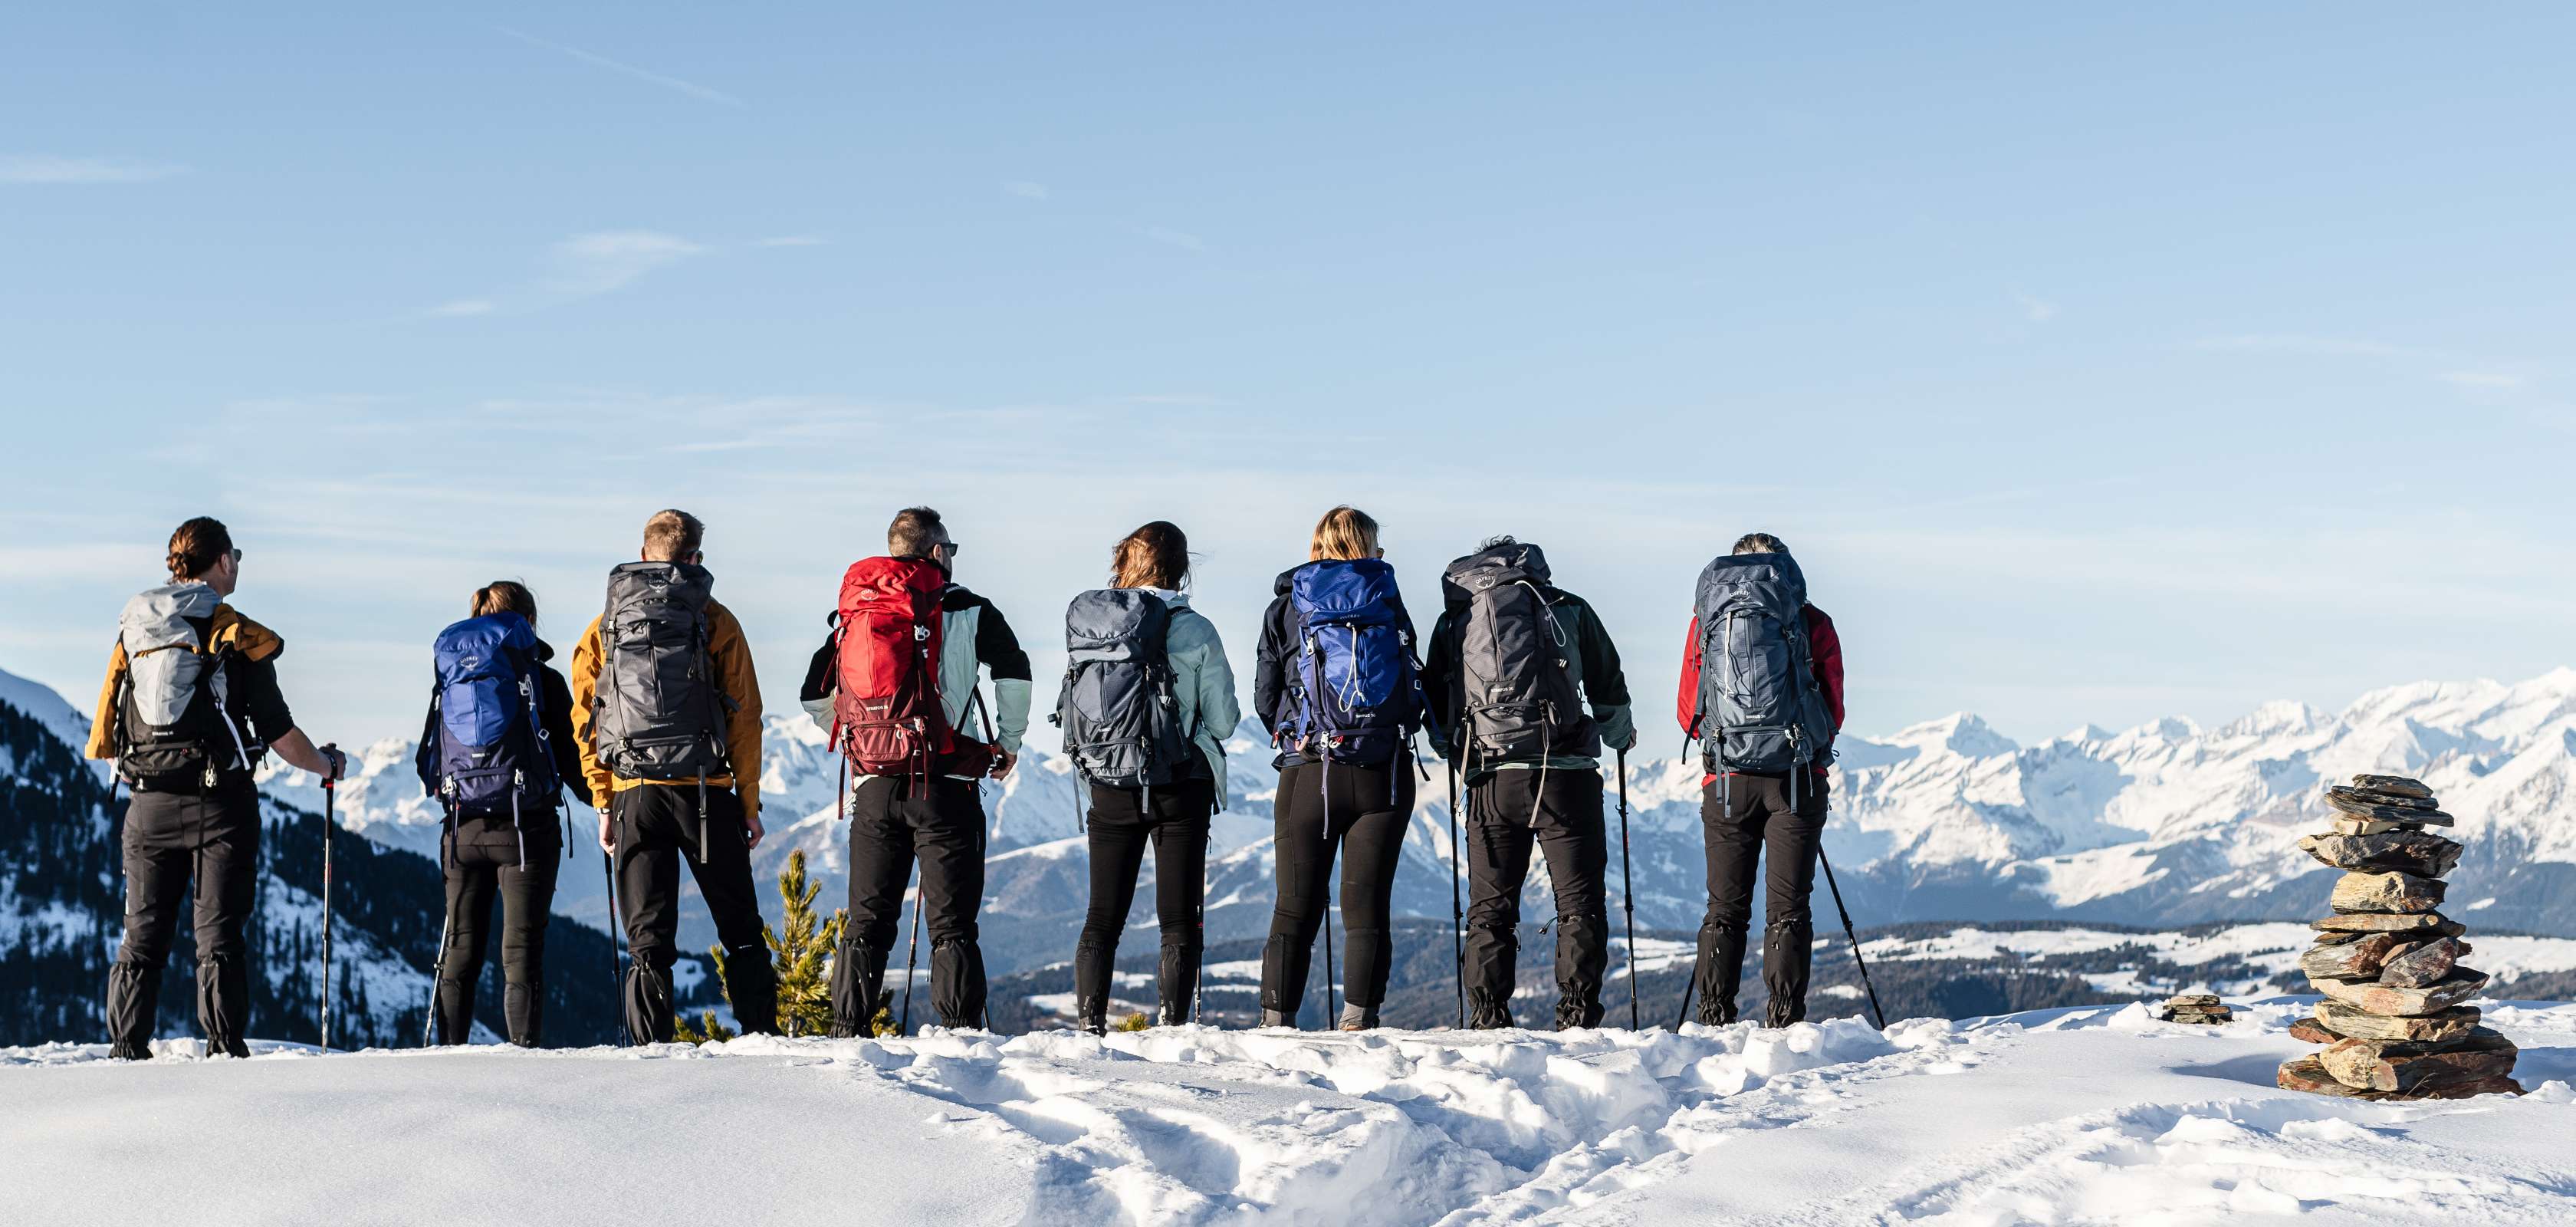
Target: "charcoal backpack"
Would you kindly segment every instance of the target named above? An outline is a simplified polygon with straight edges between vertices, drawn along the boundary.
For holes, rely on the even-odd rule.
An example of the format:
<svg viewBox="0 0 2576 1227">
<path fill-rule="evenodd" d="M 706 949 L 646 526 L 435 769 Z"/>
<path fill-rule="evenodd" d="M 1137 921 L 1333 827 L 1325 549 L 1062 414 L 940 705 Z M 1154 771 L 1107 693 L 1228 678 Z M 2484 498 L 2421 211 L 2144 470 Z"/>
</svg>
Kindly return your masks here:
<svg viewBox="0 0 2576 1227">
<path fill-rule="evenodd" d="M 1704 568 L 1697 583 L 1695 605 L 1701 660 L 1695 727 L 1702 739 L 1707 770 L 1775 772 L 1830 761 L 1834 727 L 1814 671 L 1805 619 L 1806 589 L 1802 573 L 1790 555 L 1776 552 L 1721 556 Z"/>
<path fill-rule="evenodd" d="M 1172 608 L 1156 594 L 1138 589 L 1118 588 L 1085 592 L 1072 599 L 1065 616 L 1068 665 L 1055 718 L 1063 730 L 1065 750 L 1085 780 L 1102 786 L 1153 788 L 1186 778 L 1196 752 L 1180 722 L 1175 673 L 1169 662 L 1166 639 L 1171 620 L 1190 611 Z"/>
<path fill-rule="evenodd" d="M 460 814 L 518 814 L 523 808 L 549 811 L 560 786 L 546 740 L 535 632 L 518 613 L 504 612 L 455 622 L 438 634 L 433 650 L 436 685 L 432 702 L 431 746 L 425 747 L 417 765 L 426 789 Z"/>
<path fill-rule="evenodd" d="M 1392 568 L 1380 559 L 1314 561 L 1294 572 L 1289 595 L 1296 621 L 1297 661 L 1291 681 L 1290 716 L 1279 732 L 1306 754 L 1333 762 L 1368 765 L 1392 761 L 1408 740 L 1420 717 L 1420 690 L 1410 637 L 1402 625 L 1400 596 Z"/>
<path fill-rule="evenodd" d="M 598 757 L 618 776 L 643 780 L 685 780 L 726 774 L 730 769 L 726 745 L 728 711 L 733 707 L 715 675 L 709 647 L 712 575 L 695 564 L 647 561 L 623 564 L 611 572 L 600 632 L 603 658 L 596 692 Z"/>
<path fill-rule="evenodd" d="M 922 559 L 879 557 L 857 561 L 845 572 L 835 620 L 835 743 L 864 775 L 929 775 L 934 760 L 957 751 L 939 691 L 943 625 L 942 598 L 949 580 L 936 564 Z"/>
<path fill-rule="evenodd" d="M 1487 761 L 1541 759 L 1557 755 L 1597 757 L 1601 750 L 1600 735 L 1578 692 L 1573 654 L 1579 650 L 1549 605 L 1547 588 L 1550 572 L 1541 549 L 1528 543 L 1506 543 L 1454 561 L 1443 574 L 1444 597 L 1458 635 L 1461 727 L 1449 733 L 1462 761 L 1468 756 Z"/>
<path fill-rule="evenodd" d="M 196 624 L 211 621 L 221 598 L 210 585 L 194 580 L 151 589 L 132 597 L 121 613 L 119 636 L 128 663 L 115 707 L 118 771 L 129 783 L 164 790 L 213 786 L 220 770 L 251 771 L 256 757 L 225 709 L 228 698 L 224 653 L 210 650 Z"/>
</svg>

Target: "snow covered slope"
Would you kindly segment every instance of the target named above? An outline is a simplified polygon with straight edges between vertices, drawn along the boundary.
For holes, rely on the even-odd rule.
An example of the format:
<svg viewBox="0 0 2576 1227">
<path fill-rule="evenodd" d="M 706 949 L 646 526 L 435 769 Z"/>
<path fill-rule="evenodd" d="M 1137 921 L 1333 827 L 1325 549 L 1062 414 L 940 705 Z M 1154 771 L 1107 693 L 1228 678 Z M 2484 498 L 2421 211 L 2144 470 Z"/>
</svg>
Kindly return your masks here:
<svg viewBox="0 0 2576 1227">
<path fill-rule="evenodd" d="M 2307 1004 L 2274 999 L 2217 1028 L 2154 1023 L 2140 1006 L 2047 1012 L 1965 1023 L 1916 1019 L 1882 1033 L 1855 1022 L 1662 1032 L 1316 1034 L 1168 1029 L 1096 1039 L 1058 1032 L 1007 1039 L 947 1032 L 902 1041 L 742 1040 L 719 1046 L 525 1053 L 495 1047 L 320 1057 L 267 1044 L 253 1060 L 109 1065 L 94 1046 L 0 1049 L 0 1141 L 14 1175 L 0 1185 L 0 1222 L 782 1222 L 1204 1224 L 2054 1223 L 2089 1224 L 2546 1222 L 2576 1218 L 2576 1006 L 2490 1005 L 2489 1020 L 2520 1043 L 2527 1098 L 2387 1106 L 2275 1090 L 2272 1068 L 2304 1047 L 2283 1032 Z"/>
</svg>

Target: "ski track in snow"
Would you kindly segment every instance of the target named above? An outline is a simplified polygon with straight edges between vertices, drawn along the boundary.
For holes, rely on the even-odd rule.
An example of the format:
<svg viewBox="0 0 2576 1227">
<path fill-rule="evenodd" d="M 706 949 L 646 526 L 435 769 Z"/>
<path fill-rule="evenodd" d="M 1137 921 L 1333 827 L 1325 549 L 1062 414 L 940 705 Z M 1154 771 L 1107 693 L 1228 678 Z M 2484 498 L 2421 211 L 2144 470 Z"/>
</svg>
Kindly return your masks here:
<svg viewBox="0 0 2576 1227">
<path fill-rule="evenodd" d="M 2576 1210 L 2576 1006 L 2498 1005 L 2489 1019 L 2523 1044 L 2526 1097 L 2398 1106 L 2304 1096 L 2271 1087 L 2272 1066 L 2306 1048 L 2282 1033 L 2308 1003 L 2275 997 L 2220 1028 L 2154 1023 L 2142 1006 L 2051 1011 L 1960 1023 L 1913 1019 L 1881 1032 L 1857 1021 L 1657 1031 L 1312 1033 L 1171 1028 L 1094 1037 L 935 1031 L 904 1040 L 742 1039 L 718 1046 L 526 1053 L 496 1048 L 328 1056 L 266 1043 L 252 1062 L 180 1060 L 133 1068 L 103 1061 L 96 1044 L 0 1049 L 0 1143 L 27 1176 L 0 1184 L 0 1221 L 80 1221 L 118 1211 L 199 1222 L 294 1221 L 358 1186 L 369 1222 L 456 1222 L 513 1209 L 507 1221 L 687 1221 L 712 1207 L 737 1222 L 779 1221 L 819 1206 L 876 1209 L 886 1222 L 1143 1224 L 1850 1223 L 2567 1222 Z M 750 1180 L 672 1196 L 669 1163 L 704 1163 L 700 1129 L 763 1135 Z M 244 1158 L 188 1145 L 166 1132 L 231 1119 L 266 1121 Z M 372 1184 L 273 1153 L 318 1134 Z M 513 1159 L 459 1204 L 449 1163 L 488 1167 L 495 1139 Z M 865 1180 L 830 1193 L 850 1155 L 867 1155 Z M 567 1165 L 593 1176 L 565 1186 Z"/>
</svg>

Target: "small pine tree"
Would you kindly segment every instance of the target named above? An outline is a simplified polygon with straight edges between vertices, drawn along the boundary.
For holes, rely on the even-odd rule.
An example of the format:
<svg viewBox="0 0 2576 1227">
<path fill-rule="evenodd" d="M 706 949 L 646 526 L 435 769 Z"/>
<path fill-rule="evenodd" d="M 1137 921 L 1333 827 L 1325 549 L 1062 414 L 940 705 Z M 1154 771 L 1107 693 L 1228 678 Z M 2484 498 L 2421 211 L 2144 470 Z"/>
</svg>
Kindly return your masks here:
<svg viewBox="0 0 2576 1227">
<path fill-rule="evenodd" d="M 871 1034 L 878 1037 L 898 1037 L 901 1031 L 890 1004 L 882 1004 L 870 1023 Z"/>
<path fill-rule="evenodd" d="M 1120 1021 L 1114 1029 L 1121 1032 L 1141 1032 L 1150 1028 L 1151 1022 L 1147 1015 L 1140 1011 L 1129 1015 Z"/>
<path fill-rule="evenodd" d="M 812 905 L 820 884 L 808 882 L 804 852 L 795 851 L 778 879 L 784 907 L 782 933 L 763 928 L 777 974 L 778 1023 L 787 1036 L 828 1035 L 832 1022 L 830 991 L 831 961 L 846 923 L 846 909 L 836 909 L 828 920 L 819 923 Z"/>
<path fill-rule="evenodd" d="M 674 1041 L 695 1044 L 714 1042 L 720 1043 L 736 1038 L 736 1033 L 719 1023 L 713 1011 L 702 1011 L 700 1027 L 694 1029 L 684 1015 L 674 1018 Z"/>
</svg>

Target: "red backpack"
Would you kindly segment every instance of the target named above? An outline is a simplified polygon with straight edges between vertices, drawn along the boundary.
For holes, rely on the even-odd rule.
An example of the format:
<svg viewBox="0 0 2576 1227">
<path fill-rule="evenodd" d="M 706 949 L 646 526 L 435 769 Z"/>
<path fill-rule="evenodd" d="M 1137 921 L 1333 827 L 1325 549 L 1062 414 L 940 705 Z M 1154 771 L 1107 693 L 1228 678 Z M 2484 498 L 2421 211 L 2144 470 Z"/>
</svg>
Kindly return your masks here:
<svg viewBox="0 0 2576 1227">
<path fill-rule="evenodd" d="M 836 663 L 835 742 L 865 775 L 927 774 L 932 757 L 950 752 L 952 739 L 939 694 L 938 680 L 942 630 L 941 599 L 948 580 L 938 566 L 925 560 L 878 557 L 856 562 L 846 571 L 839 599 Z"/>
</svg>

